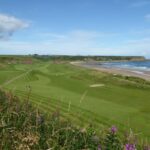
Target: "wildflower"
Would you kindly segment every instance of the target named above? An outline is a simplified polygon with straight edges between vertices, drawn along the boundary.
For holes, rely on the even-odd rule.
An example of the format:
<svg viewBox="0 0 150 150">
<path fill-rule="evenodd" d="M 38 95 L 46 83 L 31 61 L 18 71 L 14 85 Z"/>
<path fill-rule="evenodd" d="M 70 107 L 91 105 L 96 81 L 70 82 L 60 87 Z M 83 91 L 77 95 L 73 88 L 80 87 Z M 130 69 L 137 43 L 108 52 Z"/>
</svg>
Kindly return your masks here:
<svg viewBox="0 0 150 150">
<path fill-rule="evenodd" d="M 117 132 L 117 128 L 114 126 L 112 126 L 110 131 L 111 131 L 112 134 L 115 134 Z"/>
<path fill-rule="evenodd" d="M 136 150 L 136 148 L 134 144 L 126 144 L 125 146 L 125 150 Z"/>
</svg>

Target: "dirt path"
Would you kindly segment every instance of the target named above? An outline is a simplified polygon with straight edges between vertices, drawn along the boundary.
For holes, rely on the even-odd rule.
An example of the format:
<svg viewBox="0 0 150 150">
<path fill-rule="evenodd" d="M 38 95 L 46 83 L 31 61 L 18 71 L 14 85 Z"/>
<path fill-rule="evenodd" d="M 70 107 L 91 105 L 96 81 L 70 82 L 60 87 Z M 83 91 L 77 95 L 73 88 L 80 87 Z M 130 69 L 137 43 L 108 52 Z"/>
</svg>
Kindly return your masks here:
<svg viewBox="0 0 150 150">
<path fill-rule="evenodd" d="M 11 79 L 7 81 L 1 85 L 0 84 L 0 88 L 4 87 L 4 86 L 8 85 L 13 82 L 21 78 L 27 74 L 32 71 L 32 69 L 24 73 L 22 73 L 22 74 Z"/>
</svg>

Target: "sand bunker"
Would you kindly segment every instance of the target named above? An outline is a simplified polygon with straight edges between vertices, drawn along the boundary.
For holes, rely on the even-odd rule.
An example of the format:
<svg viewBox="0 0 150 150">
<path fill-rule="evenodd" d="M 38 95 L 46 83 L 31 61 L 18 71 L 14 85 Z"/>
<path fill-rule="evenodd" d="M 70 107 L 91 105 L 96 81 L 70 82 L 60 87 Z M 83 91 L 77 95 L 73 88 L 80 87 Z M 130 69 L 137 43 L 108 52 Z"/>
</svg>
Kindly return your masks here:
<svg viewBox="0 0 150 150">
<path fill-rule="evenodd" d="M 93 88 L 96 87 L 101 87 L 105 85 L 103 84 L 94 84 L 92 85 L 89 86 Z"/>
</svg>

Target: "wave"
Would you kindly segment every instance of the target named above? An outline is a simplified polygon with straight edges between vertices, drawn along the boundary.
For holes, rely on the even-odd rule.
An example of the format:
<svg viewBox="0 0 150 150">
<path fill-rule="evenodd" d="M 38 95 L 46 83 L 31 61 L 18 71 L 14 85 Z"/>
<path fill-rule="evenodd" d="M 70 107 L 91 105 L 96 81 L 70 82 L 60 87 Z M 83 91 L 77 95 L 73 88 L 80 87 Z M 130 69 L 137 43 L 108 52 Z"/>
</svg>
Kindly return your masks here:
<svg viewBox="0 0 150 150">
<path fill-rule="evenodd" d="M 116 68 L 123 68 L 132 69 L 139 70 L 148 71 L 146 70 L 150 71 L 150 61 L 141 61 L 143 62 L 139 61 L 141 62 L 112 62 L 102 63 L 101 65 L 105 67 Z"/>
</svg>

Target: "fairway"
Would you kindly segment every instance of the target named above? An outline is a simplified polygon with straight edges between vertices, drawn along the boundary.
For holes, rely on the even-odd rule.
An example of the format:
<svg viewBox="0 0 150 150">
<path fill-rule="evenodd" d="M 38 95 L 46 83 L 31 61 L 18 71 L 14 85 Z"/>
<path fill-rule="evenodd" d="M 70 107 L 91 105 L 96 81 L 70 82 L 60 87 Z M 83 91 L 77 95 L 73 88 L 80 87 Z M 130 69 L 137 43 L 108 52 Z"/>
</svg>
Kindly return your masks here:
<svg viewBox="0 0 150 150">
<path fill-rule="evenodd" d="M 150 84 L 145 82 L 138 82 L 135 80 L 129 80 L 120 76 L 113 76 L 113 75 L 83 68 L 71 65 L 72 64 L 66 63 L 58 64 L 50 62 L 44 62 L 40 63 L 27 65 L 24 64 L 8 65 L 4 68 L 0 70 L 0 81 L 1 87 L 7 90 L 10 90 L 18 96 L 26 99 L 30 93 L 31 89 L 30 101 L 37 107 L 46 112 L 46 113 L 50 113 L 58 109 L 63 117 L 69 118 L 73 122 L 82 126 L 92 123 L 97 129 L 106 127 L 114 124 L 120 128 L 120 130 L 130 130 L 130 127 L 136 133 L 140 136 L 146 138 L 150 138 L 150 97 Z"/>
</svg>

